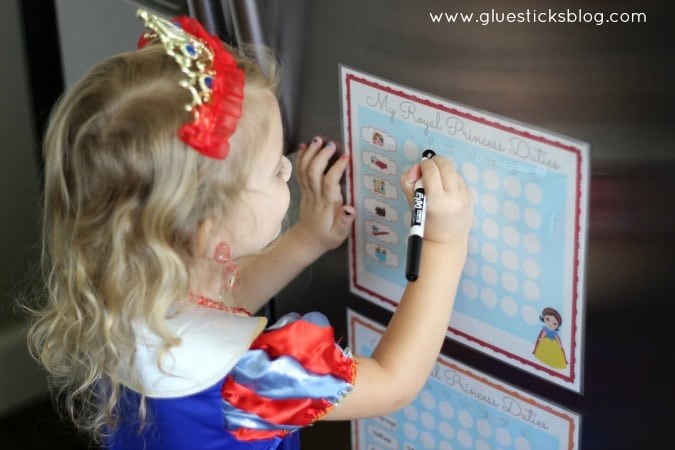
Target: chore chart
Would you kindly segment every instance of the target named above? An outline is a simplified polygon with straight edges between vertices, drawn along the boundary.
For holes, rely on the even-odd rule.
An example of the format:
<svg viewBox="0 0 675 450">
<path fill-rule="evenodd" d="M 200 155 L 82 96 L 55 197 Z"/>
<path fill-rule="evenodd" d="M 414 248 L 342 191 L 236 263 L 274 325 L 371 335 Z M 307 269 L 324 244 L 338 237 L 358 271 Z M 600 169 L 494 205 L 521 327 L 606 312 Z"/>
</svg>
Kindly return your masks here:
<svg viewBox="0 0 675 450">
<path fill-rule="evenodd" d="M 345 67 L 340 67 L 343 139 L 350 156 L 347 183 L 349 201 L 356 207 L 356 218 L 349 241 L 350 291 L 392 311 L 396 308 L 406 284 L 404 270 L 411 212 L 400 188 L 399 177 L 429 148 L 452 161 L 473 193 L 475 208 L 467 258 L 458 290 L 448 336 L 474 349 L 576 392 L 581 392 L 584 309 L 584 284 L 589 168 L 589 148 L 588 144 L 458 104 Z"/>
<path fill-rule="evenodd" d="M 383 449 L 418 450 L 428 449 L 445 450 L 469 448 L 484 450 L 493 449 L 534 450 L 538 449 L 561 450 L 579 449 L 579 415 L 552 403 L 532 396 L 487 375 L 476 371 L 450 358 L 440 356 L 420 394 L 412 403 L 399 412 L 382 417 L 352 421 L 352 450 L 376 450 Z M 382 326 L 348 309 L 349 342 L 353 351 L 366 356 L 371 354 L 384 331 Z"/>
</svg>

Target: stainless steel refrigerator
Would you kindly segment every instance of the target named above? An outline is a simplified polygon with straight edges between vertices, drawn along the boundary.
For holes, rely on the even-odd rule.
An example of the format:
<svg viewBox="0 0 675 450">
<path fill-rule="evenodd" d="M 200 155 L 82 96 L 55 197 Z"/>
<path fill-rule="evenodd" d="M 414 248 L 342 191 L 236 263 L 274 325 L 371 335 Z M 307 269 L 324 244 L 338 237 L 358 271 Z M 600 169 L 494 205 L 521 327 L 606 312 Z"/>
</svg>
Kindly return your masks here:
<svg viewBox="0 0 675 450">
<path fill-rule="evenodd" d="M 431 94 L 587 142 L 591 145 L 590 203 L 585 286 L 586 317 L 583 350 L 585 360 L 583 394 L 572 393 L 447 340 L 444 353 L 525 390 L 581 414 L 581 449 L 669 448 L 675 416 L 675 393 L 669 368 L 675 346 L 671 325 L 675 287 L 672 258 L 675 242 L 675 46 L 671 27 L 675 7 L 669 2 L 620 0 L 591 2 L 552 0 L 545 2 L 504 1 L 306 0 L 239 2 L 226 0 L 207 2 L 155 2 L 153 6 L 169 14 L 172 7 L 204 16 L 196 7 L 216 8 L 215 24 L 230 38 L 243 30 L 245 39 L 257 39 L 256 30 L 240 22 L 232 29 L 232 13 L 251 7 L 266 43 L 278 50 L 282 68 L 282 95 L 290 154 L 298 143 L 319 134 L 335 140 L 342 137 L 338 66 L 343 64 Z M 138 27 L 133 9 L 146 2 L 115 0 L 59 0 L 55 1 L 65 86 L 73 82 L 95 60 L 133 45 Z M 392 314 L 348 292 L 347 244 L 317 261 L 275 297 L 268 314 L 280 315 L 288 311 L 320 310 L 329 316 L 339 337 L 346 338 L 346 307 L 352 308 L 385 325 Z M 306 448 L 350 449 L 349 424 L 320 423 L 302 433 Z M 552 11 L 576 13 L 574 17 L 534 16 Z M 607 19 L 615 11 L 617 24 Z"/>
</svg>

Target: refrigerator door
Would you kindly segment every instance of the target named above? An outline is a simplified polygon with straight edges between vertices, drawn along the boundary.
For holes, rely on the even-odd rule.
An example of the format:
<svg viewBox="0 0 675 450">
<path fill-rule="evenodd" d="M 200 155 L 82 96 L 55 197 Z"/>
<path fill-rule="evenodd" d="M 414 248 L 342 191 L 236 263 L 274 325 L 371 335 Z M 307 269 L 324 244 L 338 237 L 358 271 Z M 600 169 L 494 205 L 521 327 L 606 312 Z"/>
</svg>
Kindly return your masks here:
<svg viewBox="0 0 675 450">
<path fill-rule="evenodd" d="M 673 115 L 675 100 L 675 43 L 669 34 L 674 8 L 670 2 L 601 1 L 571 4 L 561 0 L 528 6 L 516 0 L 460 2 L 385 0 L 289 1 L 264 3 L 270 43 L 279 50 L 282 74 L 282 97 L 292 103 L 287 139 L 292 148 L 316 135 L 338 140 L 342 135 L 338 67 L 342 64 L 433 95 L 590 143 L 592 147 L 590 201 L 585 295 L 586 301 L 584 395 L 574 394 L 448 341 L 444 354 L 582 415 L 581 448 L 656 448 L 669 441 L 675 395 L 665 363 L 673 353 L 669 322 L 670 301 L 675 295 L 671 256 L 675 243 L 675 163 Z M 115 51 L 133 48 L 141 26 L 134 17 L 135 2 L 57 0 L 65 78 L 68 85 L 95 61 Z M 349 293 L 347 245 L 343 245 L 317 261 L 275 297 L 277 312 L 320 310 L 329 316 L 339 336 L 346 337 L 346 309 L 347 305 L 385 325 L 391 314 Z M 321 423 L 302 432 L 305 448 L 349 449 L 349 424 Z M 288 216 L 297 217 L 297 197 Z"/>
</svg>

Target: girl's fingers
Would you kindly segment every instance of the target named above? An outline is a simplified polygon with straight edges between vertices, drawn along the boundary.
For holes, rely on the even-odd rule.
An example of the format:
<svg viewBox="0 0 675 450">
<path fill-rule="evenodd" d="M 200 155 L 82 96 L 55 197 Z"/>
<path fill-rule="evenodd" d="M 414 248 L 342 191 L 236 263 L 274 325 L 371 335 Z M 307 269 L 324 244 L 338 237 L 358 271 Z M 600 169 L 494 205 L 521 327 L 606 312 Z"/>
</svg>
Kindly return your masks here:
<svg viewBox="0 0 675 450">
<path fill-rule="evenodd" d="M 323 195 L 329 202 L 342 202 L 342 195 L 340 187 L 340 180 L 346 169 L 349 159 L 348 154 L 342 154 L 327 171 L 323 179 Z"/>
<path fill-rule="evenodd" d="M 400 178 L 400 183 L 405 196 L 409 204 L 413 203 L 412 202 L 412 194 L 414 189 L 414 185 L 416 181 L 420 179 L 422 176 L 420 165 L 416 163 L 407 171 L 402 174 Z"/>
<path fill-rule="evenodd" d="M 309 167 L 318 151 L 323 147 L 323 139 L 317 135 L 312 141 L 307 144 L 302 144 L 296 160 L 296 171 L 300 185 L 302 186 L 307 184 L 306 175 Z"/>
<path fill-rule="evenodd" d="M 322 193 L 322 184 L 325 172 L 330 159 L 336 151 L 337 148 L 335 142 L 329 142 L 323 147 L 317 151 L 313 159 L 310 163 L 307 169 L 307 173 L 312 190 L 317 194 Z"/>
<path fill-rule="evenodd" d="M 355 209 L 349 205 L 345 205 L 340 208 L 340 213 L 335 219 L 333 226 L 334 233 L 342 239 L 348 235 L 351 230 L 352 223 L 354 222 L 355 214 Z"/>
<path fill-rule="evenodd" d="M 420 164 L 422 172 L 422 177 L 424 188 L 427 193 L 436 191 L 437 192 L 443 190 L 443 184 L 441 172 L 439 165 L 438 166 L 436 158 L 422 160 Z"/>
<path fill-rule="evenodd" d="M 298 172 L 298 177 L 300 185 L 317 195 L 322 195 L 322 184 L 325 172 L 331 157 L 336 153 L 337 146 L 333 141 L 329 142 L 324 146 L 320 146 L 324 141 L 320 138 L 316 138 L 299 157 L 300 158 L 297 164 Z"/>
<path fill-rule="evenodd" d="M 459 190 L 463 183 L 461 178 L 457 172 L 455 167 L 448 159 L 435 157 L 433 160 L 438 167 L 441 175 L 441 180 L 444 191 L 453 192 Z"/>
</svg>

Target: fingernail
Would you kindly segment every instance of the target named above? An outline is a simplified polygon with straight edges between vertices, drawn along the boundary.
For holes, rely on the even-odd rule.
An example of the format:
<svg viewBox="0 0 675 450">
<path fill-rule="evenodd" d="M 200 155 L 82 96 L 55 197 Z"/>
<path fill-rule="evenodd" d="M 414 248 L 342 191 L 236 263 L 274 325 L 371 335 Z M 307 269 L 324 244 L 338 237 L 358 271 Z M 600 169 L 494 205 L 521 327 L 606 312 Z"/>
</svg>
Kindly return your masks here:
<svg viewBox="0 0 675 450">
<path fill-rule="evenodd" d="M 344 210 L 344 214 L 348 216 L 352 216 L 353 215 L 351 211 L 347 210 Z"/>
<path fill-rule="evenodd" d="M 335 149 L 335 144 L 331 141 L 326 144 L 325 148 L 331 150 Z"/>
</svg>

